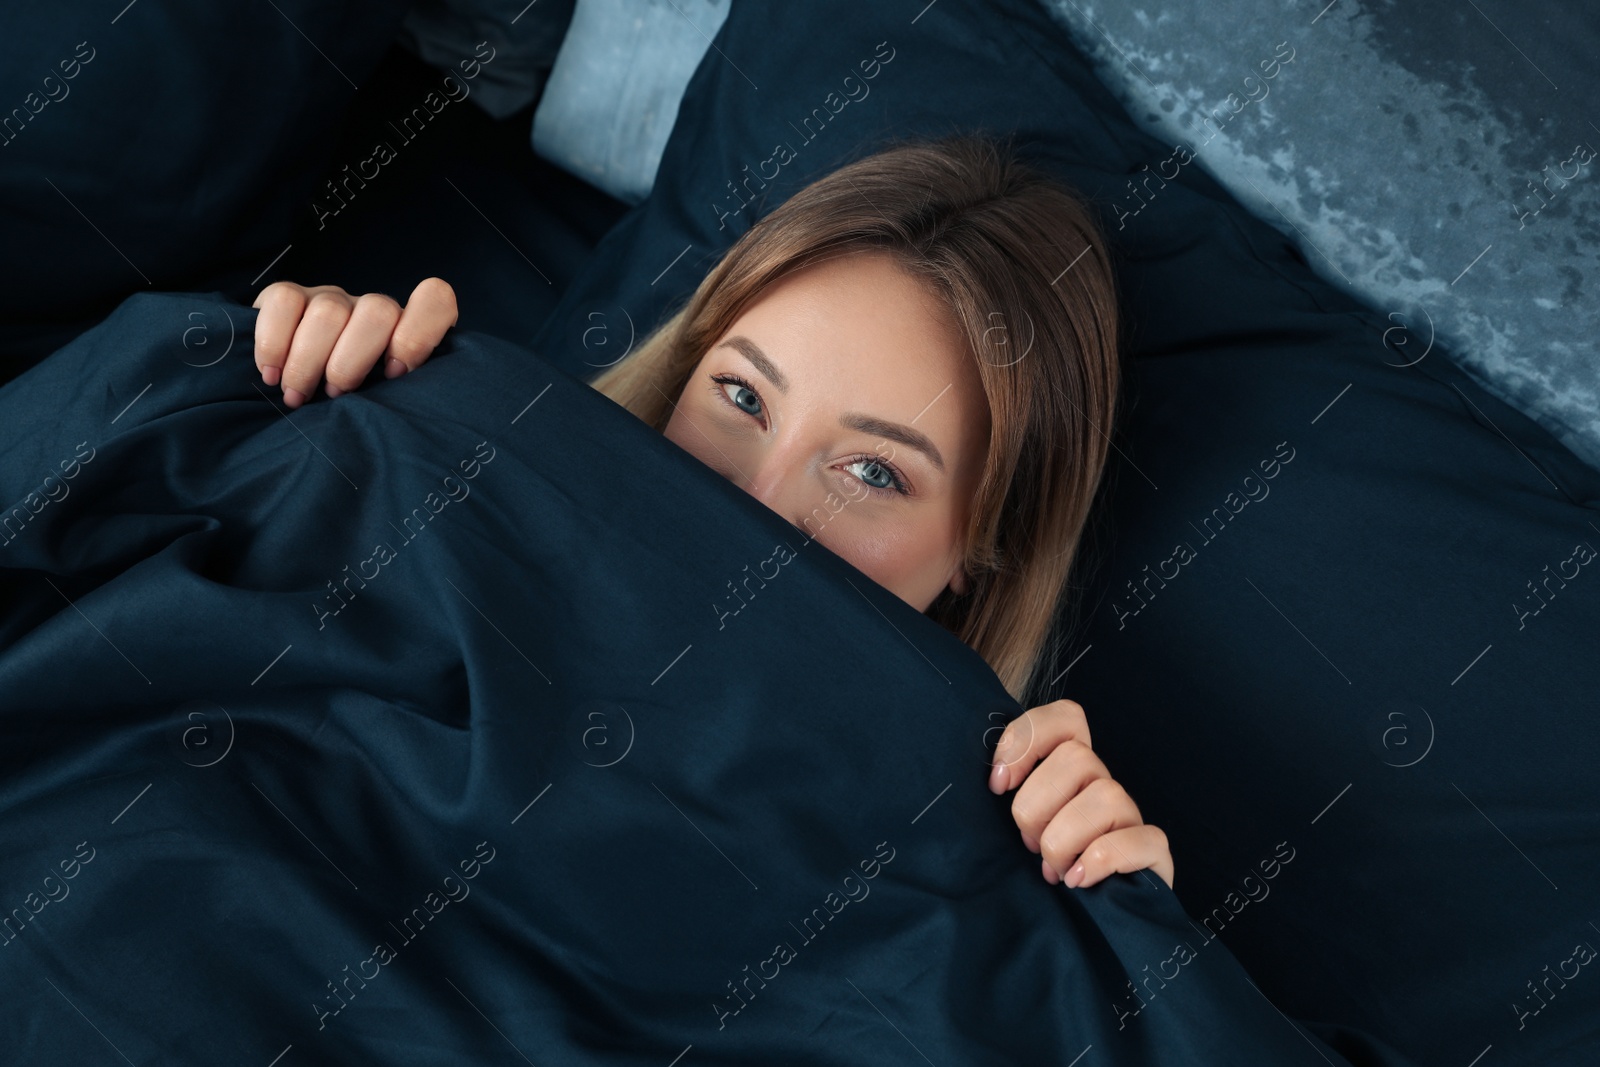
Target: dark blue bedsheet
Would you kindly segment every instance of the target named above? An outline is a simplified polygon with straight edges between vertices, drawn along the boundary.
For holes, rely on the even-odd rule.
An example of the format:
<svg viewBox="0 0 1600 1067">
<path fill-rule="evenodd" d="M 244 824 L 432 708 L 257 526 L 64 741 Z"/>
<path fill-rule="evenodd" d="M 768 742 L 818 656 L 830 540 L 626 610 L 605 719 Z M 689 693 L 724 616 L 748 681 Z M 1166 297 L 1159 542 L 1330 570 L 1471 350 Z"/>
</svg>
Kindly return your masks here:
<svg viewBox="0 0 1600 1067">
<path fill-rule="evenodd" d="M 1278 1012 L 1158 880 L 1122 874 L 1080 893 L 1047 886 L 983 778 L 993 729 L 1017 710 L 987 667 L 963 644 L 597 393 L 530 353 L 475 334 L 456 334 L 422 371 L 285 413 L 260 385 L 249 353 L 253 311 L 200 296 L 142 296 L 0 393 L 0 493 L 29 511 L 0 548 L 0 987 L 7 1062 L 486 1063 L 874 1063 L 1314 1064 L 1347 1062 Z M 747 567 L 769 578 L 735 617 L 714 610 Z"/>
</svg>

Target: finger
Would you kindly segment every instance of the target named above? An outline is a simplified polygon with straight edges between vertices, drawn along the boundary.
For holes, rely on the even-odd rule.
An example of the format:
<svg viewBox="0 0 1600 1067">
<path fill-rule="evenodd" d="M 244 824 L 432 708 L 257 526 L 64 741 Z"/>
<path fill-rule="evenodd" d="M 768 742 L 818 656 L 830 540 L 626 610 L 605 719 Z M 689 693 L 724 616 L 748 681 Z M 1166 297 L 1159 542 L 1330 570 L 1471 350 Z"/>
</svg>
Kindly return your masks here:
<svg viewBox="0 0 1600 1067">
<path fill-rule="evenodd" d="M 1142 823 L 1137 807 L 1120 784 L 1109 778 L 1099 778 L 1090 783 L 1055 815 L 1039 839 L 1041 857 L 1056 876 L 1066 873 L 1096 839 L 1119 829 L 1138 826 Z"/>
<path fill-rule="evenodd" d="M 1068 869 L 1063 880 L 1068 887 L 1086 888 L 1117 872 L 1130 873 L 1148 869 L 1161 879 L 1170 889 L 1173 885 L 1174 867 L 1166 834 L 1158 827 L 1146 823 L 1137 826 L 1121 828 L 1105 835 L 1090 844 L 1072 867 Z"/>
<path fill-rule="evenodd" d="M 268 387 L 279 385 L 282 369 L 287 361 L 291 340 L 301 320 L 308 298 L 305 288 L 291 282 L 274 282 L 262 290 L 251 306 L 261 310 L 256 320 L 254 354 L 256 365 Z"/>
<path fill-rule="evenodd" d="M 1026 845 L 1032 851 L 1038 852 L 1046 830 L 1063 809 L 1096 781 L 1110 781 L 1110 775 L 1105 765 L 1091 749 L 1077 740 L 1068 740 L 1057 747 L 1023 783 L 1013 799 L 1011 812 Z"/>
<path fill-rule="evenodd" d="M 392 298 L 380 293 L 368 293 L 356 299 L 348 322 L 340 334 L 329 357 L 324 374 L 327 396 L 334 397 L 359 387 L 385 350 L 401 314 L 400 304 Z"/>
<path fill-rule="evenodd" d="M 299 325 L 295 331 L 282 377 L 285 404 L 293 410 L 313 394 L 326 366 L 333 348 L 351 315 L 353 300 L 341 290 L 336 292 L 312 291 Z"/>
<path fill-rule="evenodd" d="M 387 350 L 389 359 L 385 366 L 385 377 L 393 378 L 421 366 L 443 339 L 444 335 L 458 321 L 458 309 L 454 291 L 450 285 L 439 278 L 428 278 L 419 283 L 411 295 L 395 327 Z"/>
<path fill-rule="evenodd" d="M 1038 761 L 1045 758 L 1057 747 L 1068 740 L 1074 740 L 1091 747 L 1089 728 L 1083 708 L 1076 701 L 1061 699 L 1029 710 L 1006 726 L 997 744 L 989 785 L 992 792 L 1000 794 L 1014 787 L 1023 780 Z"/>
</svg>

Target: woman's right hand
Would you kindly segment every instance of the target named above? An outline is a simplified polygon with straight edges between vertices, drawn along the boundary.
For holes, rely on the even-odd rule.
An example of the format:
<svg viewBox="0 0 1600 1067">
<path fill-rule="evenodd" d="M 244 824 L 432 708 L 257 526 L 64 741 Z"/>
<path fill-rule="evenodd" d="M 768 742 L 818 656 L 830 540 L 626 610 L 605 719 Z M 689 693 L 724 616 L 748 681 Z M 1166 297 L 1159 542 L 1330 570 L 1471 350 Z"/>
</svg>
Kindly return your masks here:
<svg viewBox="0 0 1600 1067">
<path fill-rule="evenodd" d="M 326 378 L 329 398 L 357 389 L 382 356 L 386 356 L 385 377 L 394 378 L 423 364 L 459 317 L 453 287 L 439 278 L 427 278 L 417 285 L 405 307 L 384 293 L 353 295 L 336 286 L 305 287 L 291 282 L 276 282 L 263 289 L 252 305 L 259 310 L 255 331 L 255 362 L 267 386 L 282 385 L 285 405 L 294 410 L 314 393 L 319 382 Z"/>
</svg>

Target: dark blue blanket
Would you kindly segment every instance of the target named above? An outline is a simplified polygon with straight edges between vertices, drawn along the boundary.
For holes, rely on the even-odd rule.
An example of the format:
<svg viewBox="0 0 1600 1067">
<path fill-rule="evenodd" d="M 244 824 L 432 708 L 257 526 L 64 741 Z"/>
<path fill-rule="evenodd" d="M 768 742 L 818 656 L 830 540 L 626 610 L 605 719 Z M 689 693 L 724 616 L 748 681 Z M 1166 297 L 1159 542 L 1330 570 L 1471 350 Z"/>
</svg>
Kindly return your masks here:
<svg viewBox="0 0 1600 1067">
<path fill-rule="evenodd" d="M 1345 1063 L 1275 1009 L 1157 879 L 1119 875 L 1084 892 L 1048 887 L 984 777 L 993 730 L 1018 710 L 980 659 L 951 636 L 594 391 L 526 351 L 473 334 L 455 334 L 423 371 L 287 413 L 259 382 L 249 352 L 254 313 L 209 296 L 143 296 L 0 392 L 0 491 L 8 503 L 0 539 L 0 1029 L 8 1063 L 439 1063 L 636 1064 Z"/>
</svg>

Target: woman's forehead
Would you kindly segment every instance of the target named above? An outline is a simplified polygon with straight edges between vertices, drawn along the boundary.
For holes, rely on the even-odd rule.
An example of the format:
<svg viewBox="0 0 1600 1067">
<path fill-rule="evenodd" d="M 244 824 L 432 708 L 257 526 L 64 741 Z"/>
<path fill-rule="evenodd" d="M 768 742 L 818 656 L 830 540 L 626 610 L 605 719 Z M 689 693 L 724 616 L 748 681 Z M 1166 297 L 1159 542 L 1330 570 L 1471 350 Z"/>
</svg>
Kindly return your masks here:
<svg viewBox="0 0 1600 1067">
<path fill-rule="evenodd" d="M 863 251 L 808 265 L 768 287 L 745 310 L 729 333 L 771 332 L 770 338 L 756 340 L 788 375 L 822 377 L 850 370 L 853 379 L 881 377 L 892 384 L 925 377 L 952 380 L 964 360 L 966 344 L 949 306 L 885 252 Z"/>
</svg>

